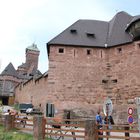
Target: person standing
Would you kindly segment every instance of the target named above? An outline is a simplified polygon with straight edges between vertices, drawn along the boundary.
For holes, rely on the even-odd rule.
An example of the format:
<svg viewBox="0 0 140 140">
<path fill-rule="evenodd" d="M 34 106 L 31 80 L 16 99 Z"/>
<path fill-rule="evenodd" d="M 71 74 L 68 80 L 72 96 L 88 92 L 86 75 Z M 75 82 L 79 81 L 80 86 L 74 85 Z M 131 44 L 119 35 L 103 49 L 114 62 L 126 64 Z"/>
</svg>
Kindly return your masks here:
<svg viewBox="0 0 140 140">
<path fill-rule="evenodd" d="M 114 125 L 114 121 L 112 116 L 110 115 L 111 116 L 106 117 L 108 116 L 105 116 L 104 123 L 107 124 L 108 124 L 108 128 L 111 129 L 112 129 L 112 125 Z M 110 132 L 107 132 L 107 135 L 110 135 Z"/>
<path fill-rule="evenodd" d="M 99 131 L 98 130 L 98 135 L 103 135 L 102 129 L 103 119 L 102 121 L 102 116 L 100 115 L 100 111 L 98 111 L 96 117 L 96 121 L 97 127 Z M 98 138 L 98 140 L 103 140 L 103 138 Z"/>
<path fill-rule="evenodd" d="M 68 119 L 64 122 L 67 124 L 71 124 L 70 123 L 69 119 L 71 119 L 70 112 L 71 111 L 67 111 L 66 114 L 66 119 Z"/>
</svg>

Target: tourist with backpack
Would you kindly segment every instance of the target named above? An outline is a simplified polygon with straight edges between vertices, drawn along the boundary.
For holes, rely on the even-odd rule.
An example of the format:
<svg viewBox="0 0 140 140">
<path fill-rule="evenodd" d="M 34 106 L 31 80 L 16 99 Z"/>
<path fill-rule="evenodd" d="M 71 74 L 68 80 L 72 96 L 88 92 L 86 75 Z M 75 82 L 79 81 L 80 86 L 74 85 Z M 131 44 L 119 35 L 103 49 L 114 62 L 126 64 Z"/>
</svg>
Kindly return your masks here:
<svg viewBox="0 0 140 140">
<path fill-rule="evenodd" d="M 100 111 L 98 111 L 96 117 L 96 121 L 97 127 L 99 131 L 98 130 L 98 135 L 103 135 L 102 126 L 103 122 L 102 117 L 100 114 Z M 103 140 L 103 138 L 98 138 L 98 140 Z"/>
</svg>

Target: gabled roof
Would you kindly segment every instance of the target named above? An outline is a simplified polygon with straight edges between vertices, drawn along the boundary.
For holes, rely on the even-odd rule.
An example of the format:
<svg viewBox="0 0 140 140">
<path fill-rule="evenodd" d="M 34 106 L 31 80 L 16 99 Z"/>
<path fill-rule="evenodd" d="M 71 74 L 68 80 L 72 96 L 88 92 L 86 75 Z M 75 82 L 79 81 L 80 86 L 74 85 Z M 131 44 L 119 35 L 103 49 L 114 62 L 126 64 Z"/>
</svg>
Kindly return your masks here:
<svg viewBox="0 0 140 140">
<path fill-rule="evenodd" d="M 79 20 L 76 22 L 64 31 L 58 35 L 58 36 L 51 40 L 48 44 L 54 44 L 69 45 L 88 46 L 104 46 L 105 42 L 106 42 L 106 38 L 108 29 L 108 23 L 103 21 L 91 20 Z M 75 28 L 76 32 L 77 33 L 72 33 L 71 30 L 74 30 Z M 94 36 L 87 36 L 91 34 L 91 35 L 93 34 Z"/>
<path fill-rule="evenodd" d="M 1 74 L 3 77 L 5 75 L 17 77 L 18 74 L 17 73 L 12 63 L 9 63 L 2 73 Z"/>
<path fill-rule="evenodd" d="M 47 43 L 48 47 L 48 50 L 50 45 L 63 45 L 68 46 L 66 45 L 73 46 L 77 46 L 96 47 L 112 47 L 118 45 L 129 43 L 133 41 L 132 37 L 126 31 L 126 29 L 129 23 L 130 23 L 133 21 L 137 20 L 137 18 L 140 18 L 139 16 L 134 16 L 134 17 L 123 11 L 118 13 L 109 21 L 109 22 L 93 20 L 79 20 L 73 24 L 57 36 L 51 40 Z"/>
</svg>

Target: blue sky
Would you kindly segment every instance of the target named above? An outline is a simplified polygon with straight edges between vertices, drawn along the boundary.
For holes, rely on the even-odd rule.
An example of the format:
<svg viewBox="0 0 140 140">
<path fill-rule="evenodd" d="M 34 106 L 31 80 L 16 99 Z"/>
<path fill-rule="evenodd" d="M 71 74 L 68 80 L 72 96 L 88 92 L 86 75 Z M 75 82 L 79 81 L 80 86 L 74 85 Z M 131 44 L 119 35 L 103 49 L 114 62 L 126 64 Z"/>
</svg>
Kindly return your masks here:
<svg viewBox="0 0 140 140">
<path fill-rule="evenodd" d="M 2 71 L 11 61 L 16 69 L 22 62 L 25 62 L 25 49 L 29 46 L 34 42 L 36 43 L 40 51 L 39 62 L 39 68 L 42 73 L 48 70 L 48 60 L 47 56 L 46 43 L 72 24 L 80 19 L 90 19 L 108 21 L 112 19 L 117 12 L 124 11 L 128 13 L 133 16 L 140 15 L 140 7 L 139 9 L 140 1 L 138 0 L 0 0 L 0 51 L 0 71 Z"/>
</svg>

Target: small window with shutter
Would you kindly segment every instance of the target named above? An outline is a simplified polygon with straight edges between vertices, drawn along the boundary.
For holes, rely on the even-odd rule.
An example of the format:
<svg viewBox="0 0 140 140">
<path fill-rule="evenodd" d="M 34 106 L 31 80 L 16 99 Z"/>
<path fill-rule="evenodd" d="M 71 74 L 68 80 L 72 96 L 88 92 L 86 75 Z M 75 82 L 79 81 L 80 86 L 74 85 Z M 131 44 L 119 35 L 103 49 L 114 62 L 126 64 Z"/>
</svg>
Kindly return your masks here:
<svg viewBox="0 0 140 140">
<path fill-rule="evenodd" d="M 46 117 L 54 117 L 55 110 L 54 105 L 55 104 L 47 103 L 46 106 Z"/>
</svg>

